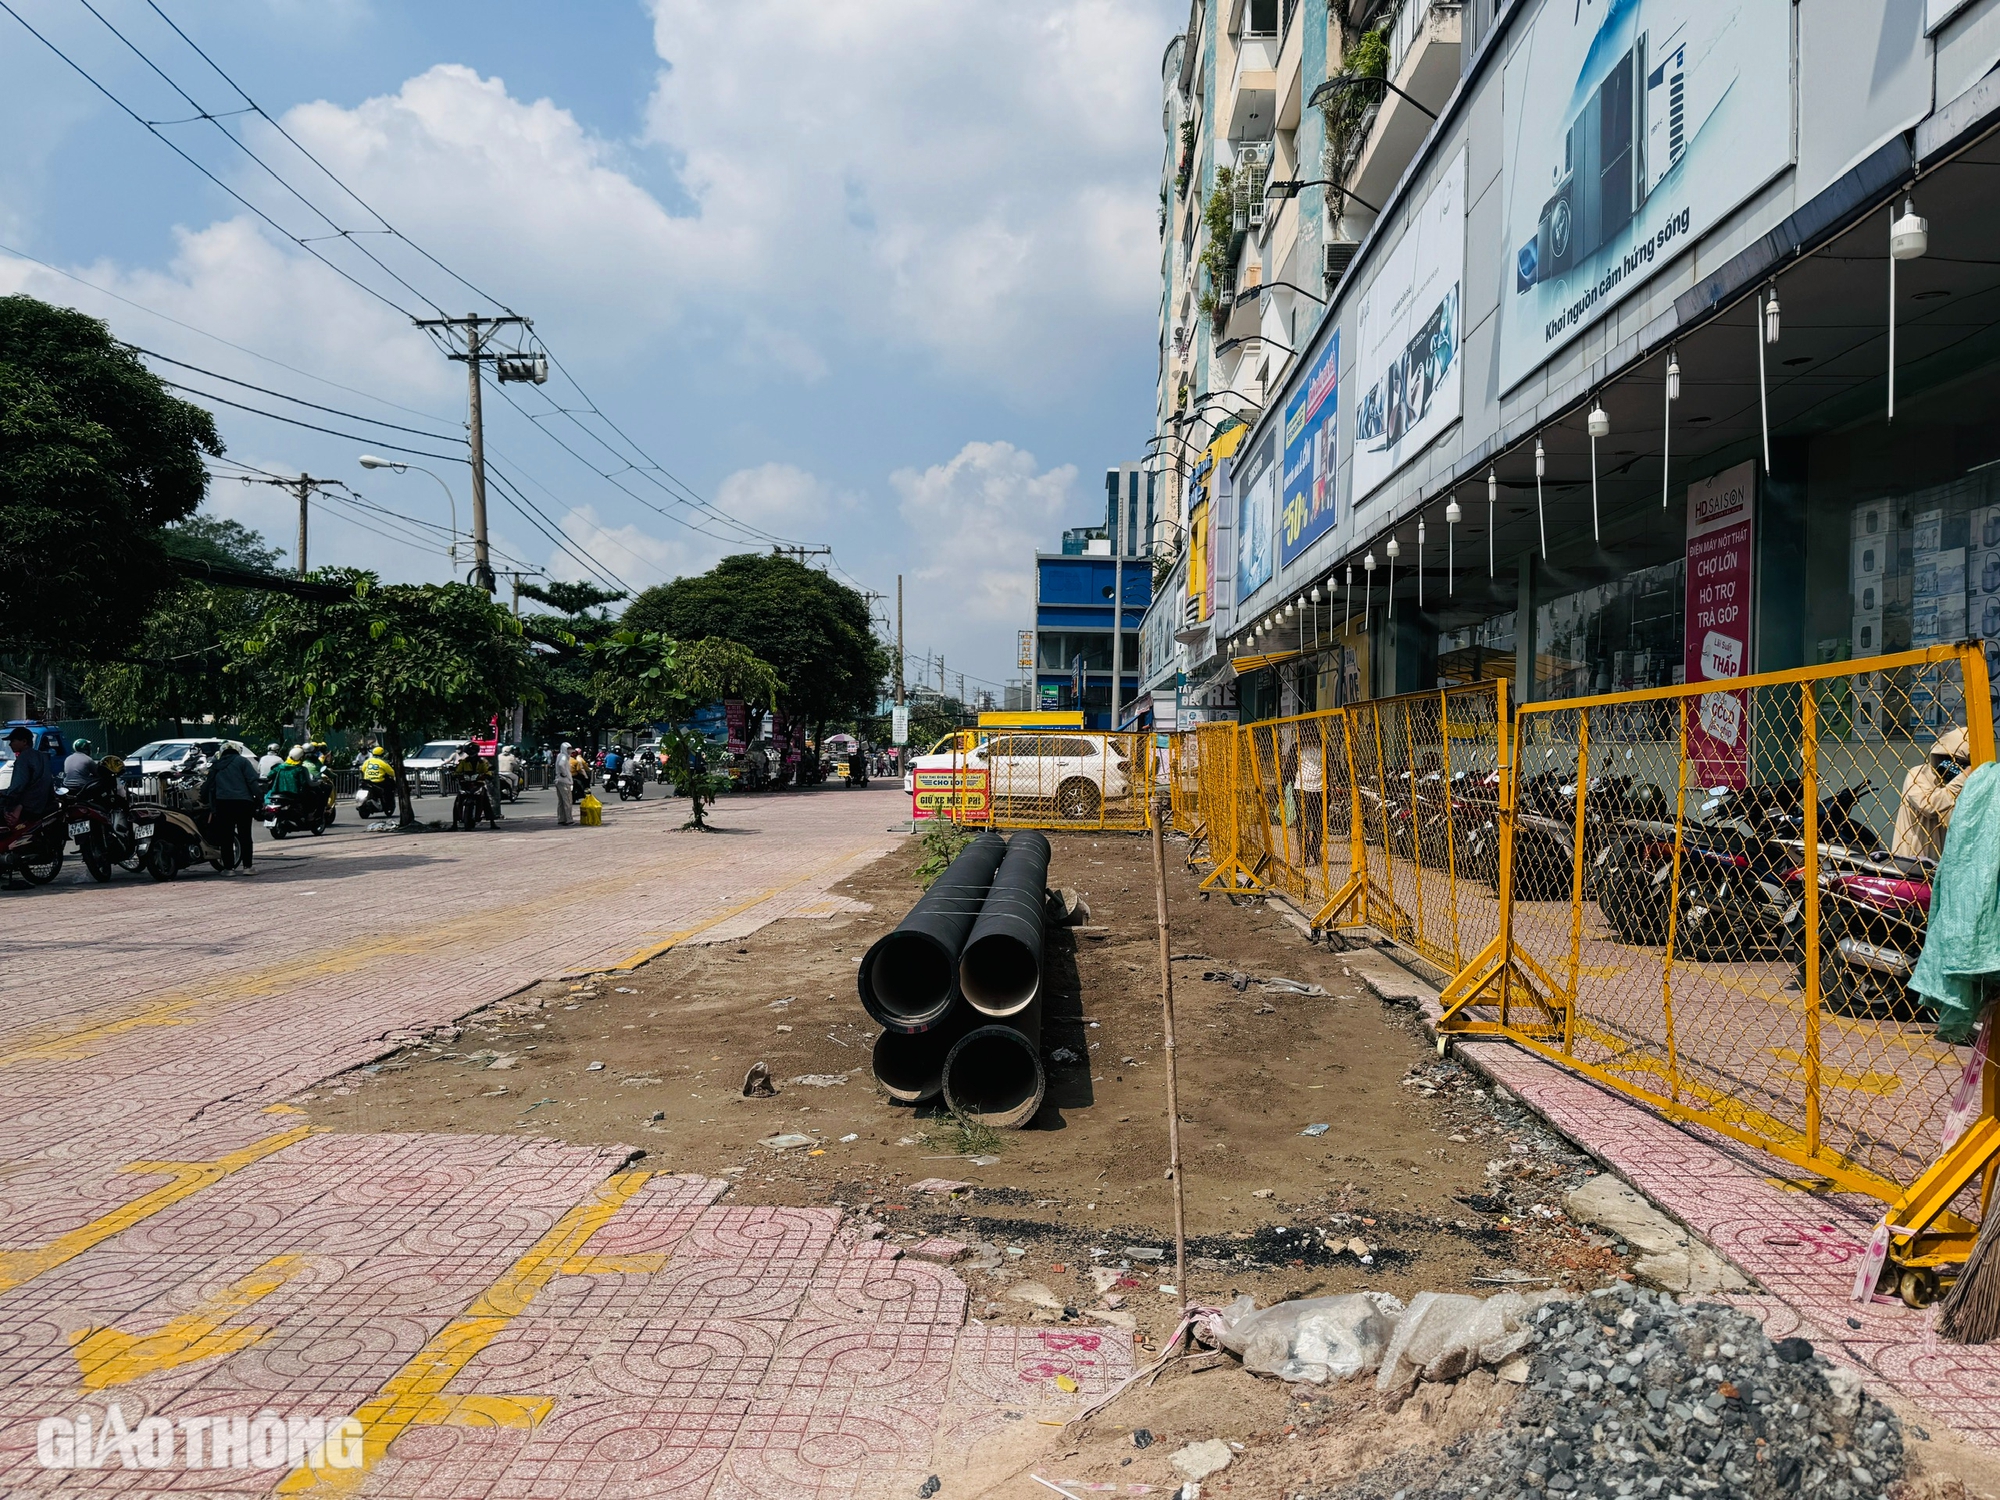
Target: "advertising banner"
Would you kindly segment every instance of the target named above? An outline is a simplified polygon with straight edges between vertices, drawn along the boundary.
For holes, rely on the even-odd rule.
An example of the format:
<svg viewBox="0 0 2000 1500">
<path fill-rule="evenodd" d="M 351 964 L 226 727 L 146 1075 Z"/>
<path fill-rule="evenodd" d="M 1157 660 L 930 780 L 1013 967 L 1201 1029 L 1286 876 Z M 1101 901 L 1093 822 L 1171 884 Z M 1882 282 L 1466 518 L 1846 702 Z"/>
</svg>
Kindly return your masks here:
<svg viewBox="0 0 2000 1500">
<path fill-rule="evenodd" d="M 1544 4 L 1507 63 L 1503 78 L 1503 223 L 1515 270 L 1502 296 L 1500 371 L 1502 390 L 1514 386 L 1788 164 L 1791 158 L 1791 6 L 1788 0 L 1620 0 L 1604 5 Z"/>
<path fill-rule="evenodd" d="M 1276 471 L 1275 437 L 1267 437 L 1247 460 L 1238 487 L 1239 496 L 1236 541 L 1237 572 L 1235 598 L 1238 607 L 1271 578 L 1274 566 Z"/>
<path fill-rule="evenodd" d="M 912 818 L 918 820 L 947 817 L 960 822 L 983 823 L 989 820 L 988 770 L 984 769 L 954 768 L 927 769 L 919 767 L 912 770 Z"/>
<path fill-rule="evenodd" d="M 1339 329 L 1335 329 L 1286 404 L 1284 418 L 1283 506 L 1279 544 L 1280 562 L 1287 565 L 1336 523 L 1337 513 Z"/>
<path fill-rule="evenodd" d="M 1462 372 L 1459 358 L 1461 291 L 1464 270 L 1465 158 L 1462 152 L 1450 163 L 1357 305 L 1355 332 L 1357 408 L 1354 447 L 1354 493 L 1357 504 L 1462 415 Z"/>
<path fill-rule="evenodd" d="M 741 699 L 728 699 L 724 701 L 726 729 L 726 747 L 729 752 L 739 754 L 748 749 L 750 730 L 750 718 L 747 702 Z"/>
<path fill-rule="evenodd" d="M 1749 461 L 1689 486 L 1687 501 L 1686 588 L 1684 649 L 1686 682 L 1736 678 L 1750 673 L 1754 545 L 1755 461 Z M 1744 692 L 1707 693 L 1693 700 L 1688 721 L 1688 755 L 1704 787 L 1742 787 L 1748 783 L 1750 733 Z"/>
</svg>

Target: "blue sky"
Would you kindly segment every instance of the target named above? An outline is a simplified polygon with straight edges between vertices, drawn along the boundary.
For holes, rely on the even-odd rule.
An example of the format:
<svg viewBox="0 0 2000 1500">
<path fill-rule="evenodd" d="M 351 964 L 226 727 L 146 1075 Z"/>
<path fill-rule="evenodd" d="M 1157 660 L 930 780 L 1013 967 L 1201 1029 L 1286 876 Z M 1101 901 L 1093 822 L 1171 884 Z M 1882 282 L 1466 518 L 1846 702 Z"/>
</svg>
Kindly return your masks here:
<svg viewBox="0 0 2000 1500">
<path fill-rule="evenodd" d="M 402 234 L 320 238 L 377 222 L 257 114 L 158 126 L 225 186 L 213 184 L 0 12 L 0 244 L 55 269 L 0 253 L 0 287 L 86 308 L 130 341 L 215 374 L 156 367 L 190 385 L 377 439 L 349 441 L 215 406 L 236 464 L 343 479 L 368 503 L 448 531 L 447 496 L 424 475 L 362 471 L 354 457 L 393 440 L 444 454 L 453 444 L 370 427 L 223 383 L 216 375 L 448 438 L 464 425 L 465 379 L 404 316 L 431 299 L 455 314 L 491 308 L 412 246 L 524 314 L 571 375 L 515 397 L 534 420 L 488 394 L 488 440 L 499 465 L 593 565 L 640 588 L 761 542 L 688 506 L 652 463 L 755 534 L 833 545 L 840 572 L 886 594 L 905 573 L 909 649 L 995 684 L 1014 676 L 1014 630 L 1029 623 L 1030 550 L 1099 515 L 1103 468 L 1138 454 L 1149 432 L 1154 368 L 1161 53 L 1185 13 L 1173 0 L 577 0 L 557 6 L 509 0 L 158 0 L 24 0 L 7 3 L 146 121 L 181 121 L 196 113 L 152 64 L 213 115 L 245 103 L 169 26 L 161 10 L 291 136 Z M 311 562 L 364 564 L 398 579 L 447 576 L 445 532 L 332 501 L 314 508 Z M 508 557 L 566 578 L 586 570 L 494 493 L 494 542 Z M 218 479 L 210 503 L 290 547 L 296 510 L 273 489 Z M 365 285 L 344 281 L 226 192 L 226 185 Z M 462 529 L 470 506 L 464 466 L 433 463 L 454 493 Z"/>
</svg>

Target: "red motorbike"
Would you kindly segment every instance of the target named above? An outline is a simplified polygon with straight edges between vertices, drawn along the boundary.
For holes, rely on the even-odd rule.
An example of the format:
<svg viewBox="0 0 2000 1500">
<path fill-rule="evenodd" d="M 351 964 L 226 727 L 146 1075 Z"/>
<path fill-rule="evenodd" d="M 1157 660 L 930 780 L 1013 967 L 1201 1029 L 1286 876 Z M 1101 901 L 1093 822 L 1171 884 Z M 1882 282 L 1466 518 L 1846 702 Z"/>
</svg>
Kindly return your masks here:
<svg viewBox="0 0 2000 1500">
<path fill-rule="evenodd" d="M 1825 869 L 1820 874 L 1820 984 L 1825 1007 L 1836 1014 L 1910 1020 L 1933 1017 L 1936 1009 L 1907 986 L 1925 939 L 1935 863 L 1931 860 L 1882 855 Z"/>
<path fill-rule="evenodd" d="M 60 873 L 69 836 L 68 812 L 58 804 L 39 819 L 24 819 L 17 825 L 0 820 L 0 874 L 10 885 L 19 879 L 33 885 L 47 885 Z"/>
</svg>

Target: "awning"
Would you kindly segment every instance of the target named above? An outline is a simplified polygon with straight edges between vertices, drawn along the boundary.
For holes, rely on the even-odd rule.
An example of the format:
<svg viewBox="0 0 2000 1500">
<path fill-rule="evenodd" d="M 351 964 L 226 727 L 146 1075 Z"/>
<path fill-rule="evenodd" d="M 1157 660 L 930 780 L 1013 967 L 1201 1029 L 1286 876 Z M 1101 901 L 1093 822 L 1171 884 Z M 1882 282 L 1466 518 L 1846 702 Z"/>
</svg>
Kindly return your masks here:
<svg viewBox="0 0 2000 1500">
<path fill-rule="evenodd" d="M 1253 655 L 1244 655 L 1231 658 L 1231 666 L 1239 677 L 1258 670 L 1302 657 L 1308 653 L 1300 649 Z"/>
</svg>

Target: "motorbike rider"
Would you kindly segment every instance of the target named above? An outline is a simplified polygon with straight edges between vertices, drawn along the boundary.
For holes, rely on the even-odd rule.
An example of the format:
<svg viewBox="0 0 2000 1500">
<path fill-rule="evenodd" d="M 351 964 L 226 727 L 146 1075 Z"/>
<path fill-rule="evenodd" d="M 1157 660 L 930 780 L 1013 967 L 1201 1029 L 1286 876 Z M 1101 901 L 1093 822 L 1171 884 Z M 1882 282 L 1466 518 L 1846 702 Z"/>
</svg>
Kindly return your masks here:
<svg viewBox="0 0 2000 1500">
<path fill-rule="evenodd" d="M 393 765 L 380 745 L 373 745 L 360 766 L 360 775 L 365 787 L 364 801 L 387 807 L 394 806 L 396 779 Z"/>
<path fill-rule="evenodd" d="M 284 760 L 284 753 L 278 743 L 267 743 L 266 752 L 257 761 L 258 774 L 267 781 L 275 770 Z"/>
<path fill-rule="evenodd" d="M 71 752 L 64 760 L 62 770 L 62 783 L 66 790 L 77 790 L 90 785 L 95 778 L 96 766 L 93 743 L 86 739 L 80 739 L 73 743 Z"/>
<path fill-rule="evenodd" d="M 5 791 L 0 791 L 0 817 L 15 828 L 46 816 L 54 802 L 54 789 L 52 776 L 45 753 L 35 746 L 33 732 L 25 726 L 17 725 L 8 732 L 6 743 L 13 756 L 10 784 Z"/>
<path fill-rule="evenodd" d="M 1961 727 L 1948 730 L 1932 745 L 1927 760 L 1911 768 L 1904 779 L 1891 853 L 1899 857 L 1937 860 L 1941 855 L 1947 830 L 1970 763 L 1969 731 Z"/>
<path fill-rule="evenodd" d="M 297 806 L 312 787 L 313 783 L 304 761 L 304 746 L 294 745 L 284 760 L 277 765 L 268 777 L 268 799 L 274 803 L 281 805 Z"/>
<path fill-rule="evenodd" d="M 460 749 L 451 769 L 461 787 L 472 787 L 484 802 L 479 817 L 499 818 L 498 805 L 492 783 L 492 766 L 479 752 L 476 743 L 467 742 Z"/>
</svg>

